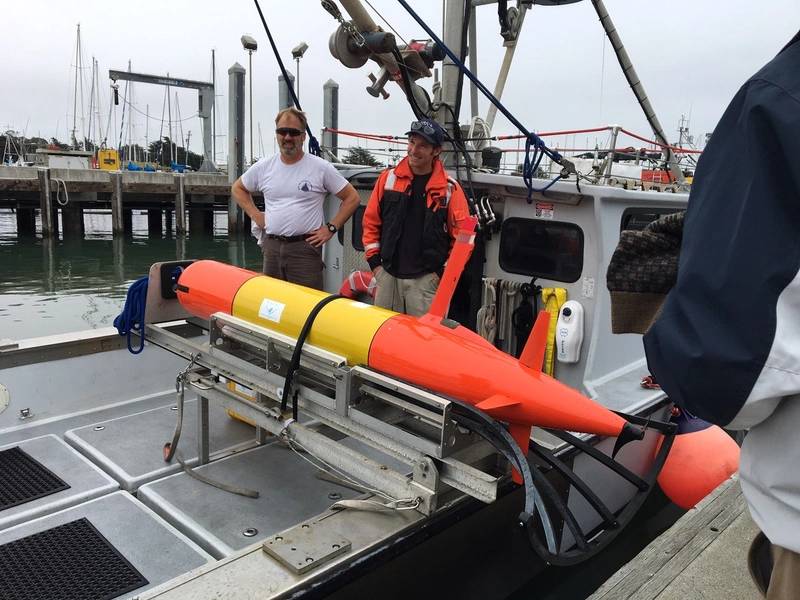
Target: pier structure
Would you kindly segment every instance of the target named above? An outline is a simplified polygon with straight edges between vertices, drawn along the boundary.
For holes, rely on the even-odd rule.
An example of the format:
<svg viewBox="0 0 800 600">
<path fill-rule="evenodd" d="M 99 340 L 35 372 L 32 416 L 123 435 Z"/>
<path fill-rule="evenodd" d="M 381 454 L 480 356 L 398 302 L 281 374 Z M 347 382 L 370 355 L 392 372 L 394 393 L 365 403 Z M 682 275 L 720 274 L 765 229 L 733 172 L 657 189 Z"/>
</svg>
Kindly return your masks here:
<svg viewBox="0 0 800 600">
<path fill-rule="evenodd" d="M 213 229 L 213 212 L 229 212 L 230 184 L 225 173 L 193 173 L 110 171 L 87 169 L 66 169 L 43 167 L 0 167 L 0 208 L 15 209 L 17 230 L 20 235 L 33 236 L 36 232 L 36 211 L 41 214 L 41 233 L 44 238 L 57 238 L 61 232 L 66 240 L 83 237 L 83 216 L 85 210 L 110 210 L 113 236 L 131 235 L 132 229 L 132 211 L 137 210 L 147 211 L 148 231 L 151 236 L 160 236 L 165 231 L 180 235 L 193 232 L 211 233 Z M 259 194 L 253 194 L 258 205 L 263 201 Z M 238 228 L 231 233 L 241 233 Z"/>
<path fill-rule="evenodd" d="M 178 236 L 195 232 L 213 233 L 214 212 L 227 213 L 228 236 L 237 237 L 249 234 L 250 221 L 230 195 L 231 184 L 244 172 L 245 106 L 245 69 L 236 62 L 229 70 L 229 135 L 227 172 L 192 172 L 186 173 L 91 169 L 57 165 L 32 167 L 0 166 L 0 209 L 15 210 L 17 233 L 23 236 L 34 236 L 37 232 L 37 210 L 41 217 L 41 234 L 44 239 L 76 239 L 84 237 L 84 211 L 110 210 L 113 238 L 132 234 L 133 210 L 147 211 L 149 236 L 160 237 L 164 232 Z M 112 78 L 197 88 L 200 92 L 200 112 L 211 110 L 208 92 L 212 84 L 112 71 Z M 338 127 L 338 84 L 330 79 L 323 87 L 324 111 L 323 121 L 326 128 Z M 294 78 L 290 73 L 288 83 L 280 76 L 278 94 L 279 108 L 292 105 L 288 85 L 294 86 Z M 336 161 L 338 141 L 335 133 L 325 131 L 322 142 L 329 151 L 325 157 Z M 210 144 L 206 138 L 204 166 L 213 165 L 209 157 Z M 263 209 L 263 198 L 259 191 L 252 194 L 257 206 Z"/>
</svg>

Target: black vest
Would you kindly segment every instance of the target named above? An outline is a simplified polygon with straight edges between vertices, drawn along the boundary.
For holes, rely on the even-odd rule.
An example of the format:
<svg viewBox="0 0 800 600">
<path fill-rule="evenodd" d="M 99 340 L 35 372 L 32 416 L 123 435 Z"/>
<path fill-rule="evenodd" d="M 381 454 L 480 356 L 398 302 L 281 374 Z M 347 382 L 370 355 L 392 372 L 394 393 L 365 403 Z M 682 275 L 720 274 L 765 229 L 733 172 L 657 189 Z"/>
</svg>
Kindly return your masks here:
<svg viewBox="0 0 800 600">
<path fill-rule="evenodd" d="M 430 206 L 426 205 L 422 237 L 421 262 L 426 272 L 441 272 L 449 254 L 450 238 L 447 222 L 449 193 Z M 383 193 L 380 205 L 381 227 L 380 251 L 382 264 L 391 275 L 393 271 L 393 261 L 405 222 L 406 207 L 404 203 L 411 201 L 412 185 L 406 193 L 387 188 L 394 178 L 390 176 Z"/>
</svg>

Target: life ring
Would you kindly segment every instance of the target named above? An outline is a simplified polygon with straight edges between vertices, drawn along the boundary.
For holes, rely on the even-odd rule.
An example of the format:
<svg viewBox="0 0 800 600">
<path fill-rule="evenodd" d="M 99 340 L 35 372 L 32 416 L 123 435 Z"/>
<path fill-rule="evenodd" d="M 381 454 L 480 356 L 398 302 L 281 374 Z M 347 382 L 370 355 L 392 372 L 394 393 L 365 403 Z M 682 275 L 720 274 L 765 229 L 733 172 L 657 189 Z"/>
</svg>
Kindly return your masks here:
<svg viewBox="0 0 800 600">
<path fill-rule="evenodd" d="M 353 271 L 343 282 L 339 290 L 339 294 L 348 298 L 358 300 L 367 296 L 374 299 L 377 288 L 377 281 L 371 271 Z"/>
</svg>

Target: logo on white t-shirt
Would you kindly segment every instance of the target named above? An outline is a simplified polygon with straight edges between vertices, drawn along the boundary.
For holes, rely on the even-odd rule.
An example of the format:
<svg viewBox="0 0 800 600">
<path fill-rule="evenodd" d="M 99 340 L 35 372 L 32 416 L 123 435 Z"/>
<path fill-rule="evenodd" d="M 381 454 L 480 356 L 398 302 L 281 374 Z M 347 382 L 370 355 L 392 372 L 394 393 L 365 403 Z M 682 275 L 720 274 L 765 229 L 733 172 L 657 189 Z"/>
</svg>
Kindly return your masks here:
<svg viewBox="0 0 800 600">
<path fill-rule="evenodd" d="M 312 185 L 308 180 L 304 179 L 298 183 L 298 190 L 305 192 L 308 192 L 312 190 Z"/>
</svg>

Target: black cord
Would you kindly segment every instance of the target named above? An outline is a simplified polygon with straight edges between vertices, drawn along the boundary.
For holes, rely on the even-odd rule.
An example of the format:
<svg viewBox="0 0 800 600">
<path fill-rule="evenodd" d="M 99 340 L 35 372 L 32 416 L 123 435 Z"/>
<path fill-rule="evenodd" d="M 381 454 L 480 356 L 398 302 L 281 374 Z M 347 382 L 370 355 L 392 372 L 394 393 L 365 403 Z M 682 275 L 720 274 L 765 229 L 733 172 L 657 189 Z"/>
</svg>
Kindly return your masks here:
<svg viewBox="0 0 800 600">
<path fill-rule="evenodd" d="M 254 0 L 255 5 L 268 38 L 275 57 L 285 81 L 288 90 L 292 98 L 294 104 L 298 110 L 302 111 L 302 109 L 293 87 L 290 83 L 289 75 L 285 68 L 262 11 L 260 6 L 258 0 Z M 309 152 L 317 156 L 321 154 L 319 143 L 313 134 L 309 125 L 306 123 L 306 128 L 309 138 Z"/>
<path fill-rule="evenodd" d="M 468 190 L 467 199 L 471 214 L 475 215 L 479 215 L 475 202 L 476 193 L 475 192 L 471 175 L 472 167 L 472 160 L 461 137 L 460 124 L 452 107 L 448 104 L 442 103 L 450 113 L 453 119 L 454 127 L 454 136 L 452 136 L 445 130 L 444 132 L 447 139 L 454 147 L 456 159 L 456 174 L 458 179 L 460 179 L 459 171 L 458 156 L 459 152 L 463 155 L 465 160 L 467 185 Z"/>
<path fill-rule="evenodd" d="M 412 81 L 408 73 L 408 68 L 396 44 L 395 44 L 391 52 L 397 63 L 400 70 L 401 77 L 406 97 L 411 107 L 416 119 L 422 119 L 427 118 L 428 114 L 431 110 L 430 104 L 424 112 L 417 102 L 412 90 Z"/>
<path fill-rule="evenodd" d="M 443 104 L 450 111 L 454 124 L 454 130 L 456 138 L 452 137 L 446 130 L 443 130 L 448 141 L 451 142 L 456 150 L 464 155 L 467 165 L 467 179 L 469 192 L 466 196 L 469 209 L 472 215 L 478 215 L 477 209 L 474 202 L 475 193 L 471 177 L 471 160 L 463 143 L 457 142 L 460 138 L 460 126 L 456 115 L 451 106 Z M 430 105 L 427 111 L 423 111 L 417 102 L 412 90 L 412 84 L 408 73 L 408 69 L 404 62 L 396 44 L 392 50 L 392 53 L 399 66 L 407 99 L 416 118 L 421 119 L 427 118 L 431 108 Z M 458 162 L 456 162 L 456 176 L 460 179 L 458 172 Z"/>
<path fill-rule="evenodd" d="M 314 322 L 320 311 L 329 303 L 337 299 L 344 298 L 344 296 L 337 294 L 325 297 L 319 302 L 318 302 L 310 312 L 297 339 L 285 379 L 285 383 L 281 400 L 281 411 L 284 412 L 287 408 L 289 396 L 291 394 L 293 378 L 299 367 L 302 348 Z M 297 400 L 297 394 L 295 393 L 293 397 L 293 402 L 292 407 L 293 413 L 293 417 L 296 421 L 298 417 Z"/>
</svg>

